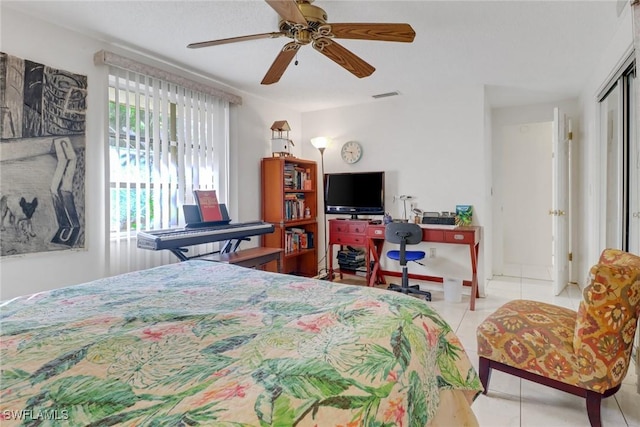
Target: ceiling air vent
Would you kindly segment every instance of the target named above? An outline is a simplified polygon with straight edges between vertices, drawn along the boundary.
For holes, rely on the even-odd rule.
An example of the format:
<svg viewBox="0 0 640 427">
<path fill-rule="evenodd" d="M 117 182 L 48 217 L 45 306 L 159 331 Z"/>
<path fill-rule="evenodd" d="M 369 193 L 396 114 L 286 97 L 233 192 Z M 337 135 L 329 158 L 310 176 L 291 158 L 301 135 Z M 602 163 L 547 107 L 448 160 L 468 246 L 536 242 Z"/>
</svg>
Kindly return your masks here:
<svg viewBox="0 0 640 427">
<path fill-rule="evenodd" d="M 391 91 L 393 92 L 389 92 L 375 95 L 371 96 L 375 99 L 385 98 L 388 97 L 400 95 L 398 91 Z"/>
</svg>

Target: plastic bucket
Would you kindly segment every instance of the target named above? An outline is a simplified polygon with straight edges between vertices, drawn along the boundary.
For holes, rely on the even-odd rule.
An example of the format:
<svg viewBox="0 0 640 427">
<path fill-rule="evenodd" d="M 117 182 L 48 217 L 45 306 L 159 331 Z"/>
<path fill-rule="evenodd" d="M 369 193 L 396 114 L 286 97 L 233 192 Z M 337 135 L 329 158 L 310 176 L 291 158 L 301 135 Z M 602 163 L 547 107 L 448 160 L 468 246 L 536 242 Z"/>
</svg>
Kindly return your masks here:
<svg viewBox="0 0 640 427">
<path fill-rule="evenodd" d="M 444 300 L 448 302 L 462 302 L 462 293 L 463 285 L 462 280 L 454 278 L 445 278 L 443 282 L 444 294 Z"/>
</svg>

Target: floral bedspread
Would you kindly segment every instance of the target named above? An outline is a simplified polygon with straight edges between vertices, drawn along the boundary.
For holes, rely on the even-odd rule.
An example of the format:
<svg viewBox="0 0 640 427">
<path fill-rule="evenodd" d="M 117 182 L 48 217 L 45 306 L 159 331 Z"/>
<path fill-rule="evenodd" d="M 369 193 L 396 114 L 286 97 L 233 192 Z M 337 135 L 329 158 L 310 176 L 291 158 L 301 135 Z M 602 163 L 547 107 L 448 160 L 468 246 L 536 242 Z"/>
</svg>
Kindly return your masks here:
<svg viewBox="0 0 640 427">
<path fill-rule="evenodd" d="M 483 388 L 461 345 L 448 324 L 423 301 L 392 292 L 259 271 L 203 261 L 187 261 L 7 301 L 0 306 L 1 326 L 0 424 L 5 425 L 105 426 L 110 425 L 147 426 L 195 425 L 243 426 L 425 426 L 435 420 L 444 391 L 460 394 L 438 425 L 453 422 L 449 415 L 463 412 Z"/>
</svg>

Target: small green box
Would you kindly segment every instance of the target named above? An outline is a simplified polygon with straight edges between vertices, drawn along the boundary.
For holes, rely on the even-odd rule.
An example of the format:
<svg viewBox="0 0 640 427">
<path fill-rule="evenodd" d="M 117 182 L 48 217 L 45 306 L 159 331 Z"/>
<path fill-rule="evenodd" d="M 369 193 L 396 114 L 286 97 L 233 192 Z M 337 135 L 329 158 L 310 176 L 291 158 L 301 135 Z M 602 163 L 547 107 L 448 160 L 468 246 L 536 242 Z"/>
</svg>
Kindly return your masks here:
<svg viewBox="0 0 640 427">
<path fill-rule="evenodd" d="M 456 225 L 461 226 L 468 226 L 472 224 L 473 209 L 473 205 L 456 205 Z"/>
</svg>

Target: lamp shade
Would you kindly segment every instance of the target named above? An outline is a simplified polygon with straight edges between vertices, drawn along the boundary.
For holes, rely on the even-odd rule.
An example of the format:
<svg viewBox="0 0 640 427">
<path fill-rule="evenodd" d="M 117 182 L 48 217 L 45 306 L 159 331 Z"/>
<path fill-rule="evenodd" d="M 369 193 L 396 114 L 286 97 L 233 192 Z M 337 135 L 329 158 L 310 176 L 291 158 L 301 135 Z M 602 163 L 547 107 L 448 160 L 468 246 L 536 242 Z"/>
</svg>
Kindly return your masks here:
<svg viewBox="0 0 640 427">
<path fill-rule="evenodd" d="M 331 138 L 322 136 L 317 137 L 311 138 L 311 142 L 314 147 L 320 150 L 326 148 L 329 144 L 331 140 Z"/>
</svg>

